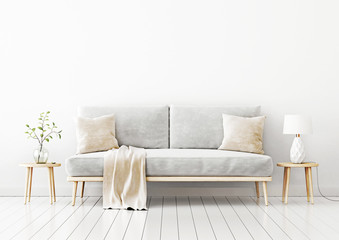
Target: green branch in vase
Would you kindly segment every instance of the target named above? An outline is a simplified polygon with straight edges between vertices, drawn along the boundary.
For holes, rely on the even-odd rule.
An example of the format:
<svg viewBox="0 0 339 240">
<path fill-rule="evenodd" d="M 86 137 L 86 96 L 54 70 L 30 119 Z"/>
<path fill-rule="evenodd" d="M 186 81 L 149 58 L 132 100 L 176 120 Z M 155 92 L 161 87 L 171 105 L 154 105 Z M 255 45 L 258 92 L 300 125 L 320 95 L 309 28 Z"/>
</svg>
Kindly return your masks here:
<svg viewBox="0 0 339 240">
<path fill-rule="evenodd" d="M 53 135 L 61 139 L 61 134 L 62 130 L 58 130 L 58 128 L 54 122 L 50 123 L 49 117 L 50 111 L 45 112 L 41 113 L 38 119 L 38 126 L 36 127 L 30 127 L 27 123 L 26 126 L 28 130 L 24 133 L 28 135 L 28 138 L 31 138 L 37 140 L 41 148 L 45 141 L 49 142 L 52 138 L 53 140 Z"/>
</svg>

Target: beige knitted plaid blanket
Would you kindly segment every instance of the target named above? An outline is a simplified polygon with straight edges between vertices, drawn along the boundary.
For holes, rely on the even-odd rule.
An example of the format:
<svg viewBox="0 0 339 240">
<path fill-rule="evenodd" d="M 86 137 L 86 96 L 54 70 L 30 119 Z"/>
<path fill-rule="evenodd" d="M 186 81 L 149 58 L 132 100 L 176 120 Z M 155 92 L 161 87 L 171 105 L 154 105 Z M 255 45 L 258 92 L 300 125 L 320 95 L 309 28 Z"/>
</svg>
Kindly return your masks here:
<svg viewBox="0 0 339 240">
<path fill-rule="evenodd" d="M 103 208 L 122 209 L 133 208 L 131 209 L 137 210 L 146 209 L 146 201 L 147 197 L 146 180 L 145 163 L 146 153 L 143 148 L 121 146 L 120 148 L 107 151 L 104 158 L 104 169 L 103 192 Z"/>
</svg>

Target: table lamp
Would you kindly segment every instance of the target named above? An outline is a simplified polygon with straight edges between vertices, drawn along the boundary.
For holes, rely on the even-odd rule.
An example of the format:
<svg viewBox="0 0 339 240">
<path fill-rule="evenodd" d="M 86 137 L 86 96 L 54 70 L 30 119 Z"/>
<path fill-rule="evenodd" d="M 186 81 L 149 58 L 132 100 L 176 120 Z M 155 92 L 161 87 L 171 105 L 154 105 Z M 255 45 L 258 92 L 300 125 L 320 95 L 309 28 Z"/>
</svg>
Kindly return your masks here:
<svg viewBox="0 0 339 240">
<path fill-rule="evenodd" d="M 305 153 L 304 144 L 300 138 L 300 134 L 312 134 L 312 122 L 310 117 L 301 115 L 285 115 L 283 133 L 286 134 L 295 134 L 296 138 L 295 136 L 290 152 L 290 158 L 291 162 L 296 163 L 301 163 L 304 161 L 305 157 Z"/>
</svg>

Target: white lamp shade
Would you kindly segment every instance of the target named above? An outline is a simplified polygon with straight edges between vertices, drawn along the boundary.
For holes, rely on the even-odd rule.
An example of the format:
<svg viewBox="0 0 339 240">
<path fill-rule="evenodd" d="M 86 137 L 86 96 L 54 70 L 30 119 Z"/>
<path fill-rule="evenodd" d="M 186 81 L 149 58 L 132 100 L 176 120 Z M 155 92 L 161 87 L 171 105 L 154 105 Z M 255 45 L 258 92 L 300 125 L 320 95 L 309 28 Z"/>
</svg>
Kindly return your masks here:
<svg viewBox="0 0 339 240">
<path fill-rule="evenodd" d="M 302 115 L 285 115 L 284 122 L 284 126 L 283 133 L 286 134 L 312 134 L 312 122 L 311 117 Z"/>
</svg>

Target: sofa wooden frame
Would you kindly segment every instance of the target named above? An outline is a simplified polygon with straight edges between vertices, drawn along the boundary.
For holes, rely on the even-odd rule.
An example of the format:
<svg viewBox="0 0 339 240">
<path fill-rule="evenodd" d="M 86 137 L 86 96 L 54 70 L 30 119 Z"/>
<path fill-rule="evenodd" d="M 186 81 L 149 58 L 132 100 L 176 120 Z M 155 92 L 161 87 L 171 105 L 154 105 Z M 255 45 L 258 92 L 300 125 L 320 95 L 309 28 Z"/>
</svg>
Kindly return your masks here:
<svg viewBox="0 0 339 240">
<path fill-rule="evenodd" d="M 268 205 L 267 182 L 272 181 L 272 177 L 245 177 L 231 176 L 227 177 L 217 176 L 201 176 L 197 177 L 191 176 L 150 176 L 146 177 L 146 181 L 151 182 L 255 182 L 256 192 L 257 198 L 261 197 L 260 196 L 259 186 L 259 182 L 262 182 L 263 186 L 263 191 L 265 203 L 266 207 Z M 67 177 L 67 181 L 73 182 L 73 186 L 72 205 L 75 205 L 77 190 L 78 182 L 82 182 L 81 191 L 81 199 L 84 194 L 85 182 L 102 182 L 104 177 Z"/>
</svg>

